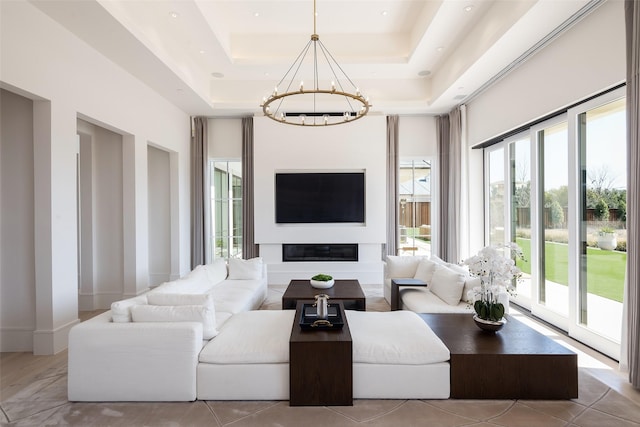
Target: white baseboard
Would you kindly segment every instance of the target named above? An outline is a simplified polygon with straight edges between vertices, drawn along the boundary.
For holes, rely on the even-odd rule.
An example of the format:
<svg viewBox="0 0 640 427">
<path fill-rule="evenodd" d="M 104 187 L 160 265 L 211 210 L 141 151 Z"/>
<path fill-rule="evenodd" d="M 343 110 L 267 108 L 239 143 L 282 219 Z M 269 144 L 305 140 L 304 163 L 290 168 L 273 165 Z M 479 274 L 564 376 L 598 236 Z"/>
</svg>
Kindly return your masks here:
<svg viewBox="0 0 640 427">
<path fill-rule="evenodd" d="M 79 318 L 53 330 L 37 330 L 33 332 L 33 355 L 52 355 L 64 350 L 68 347 L 68 340 L 69 330 L 76 324 L 80 323 Z"/>
</svg>

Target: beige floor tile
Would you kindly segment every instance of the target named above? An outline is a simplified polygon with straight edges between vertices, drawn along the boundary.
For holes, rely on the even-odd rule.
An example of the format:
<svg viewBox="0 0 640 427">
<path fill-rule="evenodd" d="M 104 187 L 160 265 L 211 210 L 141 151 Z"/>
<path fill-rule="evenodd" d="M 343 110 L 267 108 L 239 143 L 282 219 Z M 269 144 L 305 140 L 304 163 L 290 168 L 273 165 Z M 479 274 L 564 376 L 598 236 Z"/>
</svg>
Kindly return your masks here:
<svg viewBox="0 0 640 427">
<path fill-rule="evenodd" d="M 334 426 L 347 427 L 358 425 L 351 420 L 325 407 L 290 407 L 288 402 L 280 402 L 258 413 L 247 416 L 229 424 L 224 425 L 231 427 L 262 427 L 266 426 L 299 427 L 327 427 Z"/>
<path fill-rule="evenodd" d="M 438 401 L 432 400 L 428 403 L 445 411 L 478 421 L 486 421 L 496 417 L 504 413 L 514 405 L 514 401 L 508 400 L 446 400 Z"/>
<path fill-rule="evenodd" d="M 579 384 L 579 393 L 578 397 L 575 401 L 586 406 L 589 406 L 599 400 L 608 392 L 609 388 L 604 384 L 587 373 L 583 369 L 579 369 L 579 376 L 578 380 Z"/>
<path fill-rule="evenodd" d="M 12 397 L 2 403 L 2 408 L 10 420 L 21 419 L 43 411 L 61 406 L 67 404 L 67 380 L 66 375 L 62 376 L 58 375 L 53 377 L 45 377 L 30 384 Z"/>
<path fill-rule="evenodd" d="M 591 406 L 591 408 L 620 418 L 634 422 L 640 425 L 640 408 L 630 401 L 612 390 L 609 390 L 601 400 Z"/>
<path fill-rule="evenodd" d="M 638 427 L 640 424 L 620 418 L 592 409 L 588 409 L 576 418 L 573 422 L 576 426 L 583 427 Z"/>
<path fill-rule="evenodd" d="M 350 419 L 359 422 L 375 419 L 387 414 L 393 411 L 405 403 L 405 400 L 374 400 L 363 399 L 359 400 L 354 400 L 352 407 L 344 406 L 329 407 L 334 411 L 341 414 Z"/>
<path fill-rule="evenodd" d="M 522 404 L 539 412 L 567 421 L 571 421 L 587 409 L 585 406 L 574 401 L 518 401 Z"/>
<path fill-rule="evenodd" d="M 70 403 L 55 409 L 42 412 L 27 418 L 16 421 L 12 426 L 59 426 L 63 425 L 76 426 L 108 426 L 119 427 L 148 426 L 160 427 L 191 426 L 219 426 L 214 416 L 204 402 L 168 402 L 146 403 Z"/>
<path fill-rule="evenodd" d="M 565 427 L 567 423 L 560 419 L 537 411 L 520 403 L 516 403 L 505 413 L 491 420 L 491 423 L 507 427 Z"/>
<path fill-rule="evenodd" d="M 222 426 L 246 417 L 256 414 L 280 403 L 276 401 L 207 401 L 206 403 Z"/>
<path fill-rule="evenodd" d="M 428 404 L 422 401 L 411 400 L 406 402 L 393 411 L 378 418 L 363 423 L 361 424 L 372 426 L 391 426 L 416 427 L 420 426 L 439 427 L 451 427 L 466 426 L 473 423 L 473 420 L 450 413 Z"/>
</svg>

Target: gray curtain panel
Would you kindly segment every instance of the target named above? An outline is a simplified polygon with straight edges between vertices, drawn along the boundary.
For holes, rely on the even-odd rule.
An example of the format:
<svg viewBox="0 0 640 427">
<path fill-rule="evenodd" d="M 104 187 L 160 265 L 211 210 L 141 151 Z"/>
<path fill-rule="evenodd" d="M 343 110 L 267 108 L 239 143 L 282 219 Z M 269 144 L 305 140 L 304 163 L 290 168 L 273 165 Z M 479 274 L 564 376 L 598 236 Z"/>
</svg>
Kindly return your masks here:
<svg viewBox="0 0 640 427">
<path fill-rule="evenodd" d="M 450 120 L 448 115 L 444 115 L 436 117 L 437 146 L 439 165 L 439 190 L 440 200 L 438 212 L 438 218 L 439 222 L 438 231 L 438 242 L 436 255 L 440 256 L 444 260 L 448 261 L 449 244 L 448 231 L 450 227 L 449 206 L 449 201 L 451 188 L 449 170 L 451 168 L 450 161 L 449 143 L 450 139 Z"/>
<path fill-rule="evenodd" d="M 191 165 L 191 267 L 192 269 L 199 265 L 204 264 L 209 260 L 208 237 L 210 234 L 210 209 L 208 204 L 210 191 L 209 178 L 207 127 L 208 120 L 204 117 L 194 117 L 192 121 Z"/>
<path fill-rule="evenodd" d="M 243 217 L 243 240 L 242 244 L 243 248 L 242 254 L 244 259 L 249 259 L 259 256 L 259 245 L 255 244 L 254 200 L 254 156 L 253 117 L 242 118 L 242 178 L 243 182 L 242 191 L 243 205 L 242 209 Z"/>
<path fill-rule="evenodd" d="M 398 133 L 399 119 L 398 115 L 387 116 L 387 212 L 387 224 L 386 255 L 397 255 L 398 235 L 398 170 L 399 166 L 398 153 Z"/>
<path fill-rule="evenodd" d="M 635 389 L 640 389 L 640 219 L 640 80 L 640 2 L 632 0 L 625 0 L 626 34 L 627 80 L 627 174 L 627 282 L 625 300 L 627 311 L 627 352 L 629 371 L 629 380 Z"/>
<path fill-rule="evenodd" d="M 462 152 L 462 116 L 460 107 L 456 107 L 448 115 L 438 116 L 436 129 L 438 145 L 440 202 L 438 216 L 439 220 L 437 254 L 445 261 L 456 263 L 460 261 L 461 217 L 461 208 L 462 192 L 461 188 L 462 174 L 462 164 L 461 160 Z"/>
<path fill-rule="evenodd" d="M 462 168 L 461 156 L 462 144 L 462 120 L 460 107 L 457 107 L 449 113 L 450 134 L 449 149 L 449 200 L 448 198 L 449 207 L 448 211 L 449 221 L 447 232 L 447 237 L 448 243 L 446 257 L 450 262 L 456 263 L 460 261 L 460 242 L 461 236 L 460 232 L 461 228 L 461 190 Z"/>
</svg>

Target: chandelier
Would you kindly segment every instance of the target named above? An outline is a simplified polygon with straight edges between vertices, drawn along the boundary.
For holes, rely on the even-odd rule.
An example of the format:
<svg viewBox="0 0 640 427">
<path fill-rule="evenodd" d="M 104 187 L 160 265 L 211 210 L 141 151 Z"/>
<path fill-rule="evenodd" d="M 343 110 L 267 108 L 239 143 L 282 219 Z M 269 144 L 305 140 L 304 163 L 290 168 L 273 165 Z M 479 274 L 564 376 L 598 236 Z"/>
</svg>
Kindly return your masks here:
<svg viewBox="0 0 640 427">
<path fill-rule="evenodd" d="M 313 33 L 309 41 L 300 53 L 289 69 L 268 97 L 264 97 L 261 105 L 264 115 L 280 123 L 301 126 L 325 126 L 349 123 L 365 116 L 368 112 L 371 105 L 322 43 L 316 31 L 316 0 L 313 2 Z M 307 64 L 307 68 L 312 68 L 312 77 L 308 79 L 311 83 L 308 87 L 299 76 L 303 64 Z M 321 81 L 320 75 L 321 70 L 329 77 Z M 307 58 L 311 50 L 312 55 Z"/>
</svg>

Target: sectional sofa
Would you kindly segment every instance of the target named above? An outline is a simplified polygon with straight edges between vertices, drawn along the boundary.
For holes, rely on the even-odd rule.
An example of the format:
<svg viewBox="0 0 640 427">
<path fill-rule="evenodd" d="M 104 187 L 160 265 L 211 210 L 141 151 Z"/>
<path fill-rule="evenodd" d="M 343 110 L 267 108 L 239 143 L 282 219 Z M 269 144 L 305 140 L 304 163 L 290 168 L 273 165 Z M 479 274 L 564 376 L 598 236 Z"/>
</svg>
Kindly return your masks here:
<svg viewBox="0 0 640 427">
<path fill-rule="evenodd" d="M 144 294 L 112 304 L 111 310 L 73 327 L 69 333 L 68 362 L 68 398 L 72 401 L 190 401 L 196 399 L 196 368 L 201 350 L 235 314 L 258 309 L 267 296 L 267 282 L 266 267 L 260 258 L 249 260 L 230 260 L 228 265 L 224 260 L 218 260 L 209 265 L 197 267 L 182 279 L 165 283 Z"/>
<path fill-rule="evenodd" d="M 266 270 L 260 258 L 250 260 L 217 261 L 212 264 L 198 267 L 182 279 L 166 283 L 142 295 L 112 304 L 111 310 L 78 325 L 69 332 L 68 397 L 70 401 L 169 401 L 216 400 L 289 400 L 289 339 L 294 322 L 294 310 L 257 310 L 264 300 L 267 292 Z M 353 355 L 353 398 L 408 399 L 448 398 L 450 393 L 449 350 L 418 315 L 407 311 L 389 312 L 366 312 L 346 311 L 352 339 Z M 331 355 L 327 355 L 327 375 L 331 375 Z"/>
<path fill-rule="evenodd" d="M 473 289 L 480 286 L 480 279 L 470 276 L 467 269 L 459 265 L 446 262 L 436 256 L 387 256 L 384 265 L 384 287 L 383 291 L 385 299 L 391 304 L 391 279 L 412 278 L 419 279 L 427 283 L 427 287 L 403 287 L 399 288 L 400 306 L 403 310 L 408 310 L 418 313 L 474 313 L 469 303 L 473 298 Z M 498 295 L 498 301 L 504 305 L 507 315 L 509 311 L 509 293 L 504 289 Z"/>
</svg>

